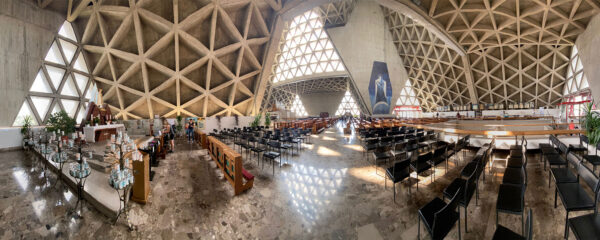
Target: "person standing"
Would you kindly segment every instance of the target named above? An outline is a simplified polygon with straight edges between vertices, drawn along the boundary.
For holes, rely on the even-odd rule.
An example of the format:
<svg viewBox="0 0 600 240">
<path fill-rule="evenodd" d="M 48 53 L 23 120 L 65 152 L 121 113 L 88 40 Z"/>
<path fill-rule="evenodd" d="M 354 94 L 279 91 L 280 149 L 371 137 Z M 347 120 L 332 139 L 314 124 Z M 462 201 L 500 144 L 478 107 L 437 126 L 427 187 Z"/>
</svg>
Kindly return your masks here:
<svg viewBox="0 0 600 240">
<path fill-rule="evenodd" d="M 195 124 L 193 121 L 194 120 L 190 118 L 188 123 L 186 125 L 186 133 L 188 138 L 188 142 L 193 143 L 193 136 Z"/>
<path fill-rule="evenodd" d="M 169 143 L 171 148 L 168 152 L 170 153 L 174 151 L 174 130 L 167 120 L 163 118 L 163 132 L 165 140 L 165 143 Z"/>
</svg>

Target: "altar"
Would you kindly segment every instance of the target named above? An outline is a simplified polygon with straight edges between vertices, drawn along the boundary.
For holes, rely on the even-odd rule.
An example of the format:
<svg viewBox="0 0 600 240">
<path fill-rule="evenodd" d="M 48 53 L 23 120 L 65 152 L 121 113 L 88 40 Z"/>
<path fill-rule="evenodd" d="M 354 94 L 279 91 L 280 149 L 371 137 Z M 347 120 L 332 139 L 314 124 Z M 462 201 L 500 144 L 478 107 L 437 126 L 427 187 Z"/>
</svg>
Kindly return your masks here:
<svg viewBox="0 0 600 240">
<path fill-rule="evenodd" d="M 125 126 L 122 124 L 111 124 L 109 125 L 89 126 L 83 127 L 83 134 L 84 132 L 86 142 L 90 143 L 97 142 L 110 139 L 110 135 L 115 134 L 119 131 L 125 131 Z"/>
</svg>

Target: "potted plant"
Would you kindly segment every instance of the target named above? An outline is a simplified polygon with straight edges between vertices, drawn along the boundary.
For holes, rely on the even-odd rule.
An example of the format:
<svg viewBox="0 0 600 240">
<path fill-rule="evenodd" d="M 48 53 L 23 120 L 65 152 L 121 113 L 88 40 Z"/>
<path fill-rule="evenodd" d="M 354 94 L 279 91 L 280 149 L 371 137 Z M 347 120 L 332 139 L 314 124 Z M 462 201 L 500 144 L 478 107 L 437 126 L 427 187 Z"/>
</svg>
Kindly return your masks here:
<svg viewBox="0 0 600 240">
<path fill-rule="evenodd" d="M 46 124 L 46 129 L 50 132 L 59 131 L 64 132 L 63 139 L 68 139 L 68 135 L 74 132 L 75 130 L 76 122 L 73 118 L 69 117 L 67 113 L 65 111 L 61 111 L 55 113 L 50 116 Z"/>
<path fill-rule="evenodd" d="M 23 143 L 25 144 L 29 143 L 29 139 L 30 135 L 31 127 L 33 120 L 31 116 L 29 115 L 28 115 L 23 118 L 23 124 L 20 131 L 23 137 Z"/>
<path fill-rule="evenodd" d="M 259 113 L 254 119 L 252 123 L 251 121 L 250 127 L 258 127 L 260 125 L 261 117 L 262 119 L 262 114 Z"/>
<path fill-rule="evenodd" d="M 270 115 L 272 115 L 268 112 L 266 113 L 265 114 L 265 121 L 264 119 L 265 128 L 269 129 L 267 128 L 269 128 L 271 123 L 271 119 Z"/>
<path fill-rule="evenodd" d="M 177 121 L 177 125 L 176 127 L 177 135 L 180 136 L 181 136 L 183 127 L 182 124 L 182 118 L 183 120 L 182 116 L 178 116 L 176 117 Z"/>
<path fill-rule="evenodd" d="M 600 142 L 600 114 L 597 112 L 592 111 L 593 103 L 594 102 L 590 102 L 586 107 L 585 112 L 585 116 L 582 120 L 582 122 L 581 126 L 585 129 L 585 133 L 589 140 L 589 144 L 595 146 Z"/>
</svg>

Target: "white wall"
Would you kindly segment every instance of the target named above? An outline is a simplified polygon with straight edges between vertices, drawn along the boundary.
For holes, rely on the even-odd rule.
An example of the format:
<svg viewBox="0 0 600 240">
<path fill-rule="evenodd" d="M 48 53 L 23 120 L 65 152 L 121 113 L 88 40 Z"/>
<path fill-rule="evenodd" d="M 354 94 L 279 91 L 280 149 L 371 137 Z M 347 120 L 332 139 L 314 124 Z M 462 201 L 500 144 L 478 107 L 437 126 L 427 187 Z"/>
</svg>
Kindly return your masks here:
<svg viewBox="0 0 600 240">
<path fill-rule="evenodd" d="M 251 124 L 250 123 L 254 121 L 254 117 L 252 116 L 239 116 L 238 119 L 238 125 L 235 125 L 235 117 L 221 117 L 220 124 L 220 129 L 219 127 L 219 123 L 216 117 L 207 117 L 205 120 L 205 127 L 203 131 L 207 133 L 208 133 L 212 132 L 214 128 L 215 129 L 220 130 L 226 128 L 243 127 L 247 127 Z M 261 119 L 261 126 L 264 122 L 264 114 Z"/>
<path fill-rule="evenodd" d="M 20 132 L 20 128 L 18 127 L 3 127 L 5 128 L 0 128 L 0 150 L 5 150 L 21 148 L 22 146 L 22 136 Z M 45 127 L 34 127 L 31 129 L 35 132 L 37 132 L 43 129 Z"/>
<path fill-rule="evenodd" d="M 331 92 L 329 93 L 321 93 L 307 94 L 299 96 L 309 116 L 319 116 L 321 112 L 328 112 L 330 116 L 334 116 L 337 109 L 345 93 L 343 92 Z"/>
<path fill-rule="evenodd" d="M 405 68 L 394 44 L 380 5 L 374 0 L 362 0 L 358 1 L 346 25 L 342 27 L 331 28 L 327 30 L 328 34 L 350 74 L 357 87 L 362 98 L 370 112 L 372 112 L 368 89 L 374 60 L 375 61 L 386 62 L 392 86 L 392 97 L 390 107 L 390 114 L 399 96 L 400 91 L 408 78 Z"/>
</svg>

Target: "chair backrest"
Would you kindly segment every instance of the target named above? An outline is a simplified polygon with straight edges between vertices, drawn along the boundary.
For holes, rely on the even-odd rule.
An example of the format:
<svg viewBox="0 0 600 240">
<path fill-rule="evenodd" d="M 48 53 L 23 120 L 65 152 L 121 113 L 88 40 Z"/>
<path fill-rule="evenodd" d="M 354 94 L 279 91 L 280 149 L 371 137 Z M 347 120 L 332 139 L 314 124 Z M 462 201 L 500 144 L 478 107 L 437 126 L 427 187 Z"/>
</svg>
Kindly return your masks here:
<svg viewBox="0 0 600 240">
<path fill-rule="evenodd" d="M 561 154 L 565 154 L 563 155 L 567 156 L 569 152 L 569 150 L 568 146 L 560 141 L 558 141 L 558 146 L 560 153 Z"/>
<path fill-rule="evenodd" d="M 468 177 L 464 187 L 465 191 L 463 193 L 465 194 L 461 197 L 465 198 L 463 200 L 466 206 L 469 203 L 472 196 L 475 192 L 476 190 L 476 186 L 479 170 L 482 166 L 481 161 L 478 161 L 476 165 L 476 170 Z"/>
<path fill-rule="evenodd" d="M 442 146 L 444 147 L 439 147 L 434 150 L 434 156 L 432 157 L 438 157 L 443 155 L 446 151 L 446 146 Z"/>
<path fill-rule="evenodd" d="M 405 169 L 410 167 L 410 161 L 405 158 L 399 159 L 400 156 L 401 158 L 401 154 L 399 154 L 395 156 L 394 170 L 401 169 Z"/>
<path fill-rule="evenodd" d="M 452 221 L 455 215 L 459 214 L 456 210 L 458 206 L 460 197 L 459 194 L 461 192 L 459 188 L 454 195 L 448 204 L 444 207 L 434 214 L 434 218 L 432 228 L 432 236 L 436 236 L 443 233 L 442 231 L 447 228 L 447 224 L 455 224 Z M 460 219 L 457 220 L 460 221 Z"/>
<path fill-rule="evenodd" d="M 429 153 L 418 156 L 417 161 L 420 162 L 425 162 L 431 159 L 433 155 L 430 151 Z"/>
<path fill-rule="evenodd" d="M 397 151 L 403 151 L 405 148 L 407 143 L 405 142 L 398 142 L 397 144 L 396 142 L 394 149 Z"/>
<path fill-rule="evenodd" d="M 388 137 L 383 137 L 381 138 L 381 142 L 392 142 L 394 139 L 394 137 L 390 136 L 386 136 Z"/>
<path fill-rule="evenodd" d="M 579 164 L 581 161 L 577 156 L 576 154 L 570 153 L 569 153 L 566 158 L 567 158 L 567 168 L 569 164 L 570 166 L 571 164 L 574 168 L 575 166 L 575 170 L 578 171 Z"/>
<path fill-rule="evenodd" d="M 589 169 L 586 165 L 582 164 L 579 165 L 578 172 L 579 178 L 584 180 L 583 181 L 594 191 L 595 198 L 597 202 L 597 196 L 599 189 L 599 178 L 595 175 L 593 171 Z"/>
<path fill-rule="evenodd" d="M 533 225 L 532 220 L 532 212 L 531 207 L 528 212 L 525 229 L 526 229 L 527 232 L 525 238 L 526 236 L 526 240 L 530 240 L 533 239 L 532 236 L 533 235 L 532 232 Z"/>
<path fill-rule="evenodd" d="M 578 137 L 580 138 L 580 143 L 583 142 L 587 144 L 588 146 L 589 144 L 589 140 L 587 136 L 582 134 Z"/>
<path fill-rule="evenodd" d="M 524 185 L 527 185 L 527 181 L 528 177 L 526 169 L 526 165 L 524 164 L 521 168 L 521 174 L 523 177 L 523 181 Z"/>
</svg>

